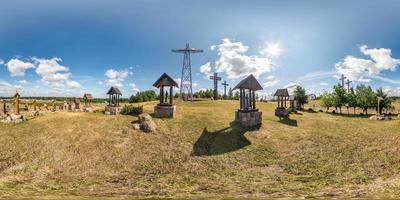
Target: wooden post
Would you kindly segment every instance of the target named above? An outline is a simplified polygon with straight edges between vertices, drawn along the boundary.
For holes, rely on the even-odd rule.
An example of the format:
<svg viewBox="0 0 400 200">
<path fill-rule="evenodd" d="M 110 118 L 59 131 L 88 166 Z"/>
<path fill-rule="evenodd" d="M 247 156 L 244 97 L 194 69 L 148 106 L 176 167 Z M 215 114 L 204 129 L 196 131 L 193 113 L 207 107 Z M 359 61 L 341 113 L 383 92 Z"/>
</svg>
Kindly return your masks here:
<svg viewBox="0 0 400 200">
<path fill-rule="evenodd" d="M 173 104 L 173 87 L 171 84 L 170 89 L 170 102 L 169 102 L 172 106 Z"/>
<path fill-rule="evenodd" d="M 14 108 L 14 114 L 16 115 L 20 115 L 19 102 L 20 104 L 19 95 L 16 95 L 15 99 Z"/>
<path fill-rule="evenodd" d="M 240 89 L 239 102 L 240 100 L 240 110 L 244 109 L 243 108 L 242 97 L 243 99 L 242 89 Z"/>
<path fill-rule="evenodd" d="M 284 103 L 285 101 L 285 109 L 287 106 L 286 101 L 287 103 L 287 97 L 283 97 L 285 98 Z"/>
<path fill-rule="evenodd" d="M 251 108 L 256 109 L 256 105 L 255 92 L 256 91 L 252 90 L 253 102 L 253 107 Z"/>
</svg>

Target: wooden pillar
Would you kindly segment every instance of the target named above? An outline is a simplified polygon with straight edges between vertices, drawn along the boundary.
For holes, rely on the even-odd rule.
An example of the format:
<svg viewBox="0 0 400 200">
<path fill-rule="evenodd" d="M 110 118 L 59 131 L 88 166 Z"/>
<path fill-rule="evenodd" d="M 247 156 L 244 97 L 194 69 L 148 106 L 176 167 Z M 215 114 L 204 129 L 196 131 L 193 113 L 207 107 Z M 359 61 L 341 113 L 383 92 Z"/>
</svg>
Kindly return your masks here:
<svg viewBox="0 0 400 200">
<path fill-rule="evenodd" d="M 19 96 L 16 96 L 14 106 L 14 113 L 15 115 L 19 115 L 20 114 L 19 105 L 20 101 L 19 100 Z"/>
<path fill-rule="evenodd" d="M 283 97 L 285 98 L 285 109 L 287 106 L 286 101 L 287 103 L 287 97 Z"/>
<path fill-rule="evenodd" d="M 256 105 L 255 92 L 256 91 L 252 90 L 253 102 L 252 108 L 255 109 L 256 109 Z"/>
<path fill-rule="evenodd" d="M 169 102 L 172 106 L 173 104 L 173 87 L 171 84 L 170 89 L 170 94 L 169 99 L 170 97 Z"/>
<path fill-rule="evenodd" d="M 244 90 L 240 89 L 240 99 L 239 97 L 240 103 L 240 108 L 242 111 L 244 106 L 243 105 L 243 98 L 244 94 L 243 96 L 243 91 Z"/>
<path fill-rule="evenodd" d="M 111 105 L 111 95 L 109 95 L 108 105 Z"/>
</svg>

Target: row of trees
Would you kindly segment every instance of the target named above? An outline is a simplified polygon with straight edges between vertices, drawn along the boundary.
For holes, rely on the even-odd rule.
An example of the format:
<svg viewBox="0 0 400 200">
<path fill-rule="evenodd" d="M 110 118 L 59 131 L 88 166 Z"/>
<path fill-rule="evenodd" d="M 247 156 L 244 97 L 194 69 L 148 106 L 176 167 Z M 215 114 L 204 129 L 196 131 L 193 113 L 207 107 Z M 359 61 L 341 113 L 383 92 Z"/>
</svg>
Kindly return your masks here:
<svg viewBox="0 0 400 200">
<path fill-rule="evenodd" d="M 151 90 L 146 90 L 148 91 L 137 92 L 136 95 L 132 95 L 129 99 L 129 103 L 136 103 L 143 102 L 154 101 L 158 99 L 159 98 L 155 91 Z M 168 97 L 168 94 L 167 95 Z"/>
<path fill-rule="evenodd" d="M 392 105 L 393 99 L 389 97 L 383 92 L 382 88 L 377 89 L 375 93 L 370 86 L 366 86 L 361 84 L 357 86 L 355 90 L 353 88 L 348 92 L 340 85 L 335 85 L 333 88 L 333 92 L 329 93 L 325 92 L 320 98 L 321 102 L 321 105 L 327 109 L 327 112 L 332 106 L 335 110 L 339 109 L 339 112 L 342 113 L 342 107 L 346 107 L 349 114 L 349 108 L 353 108 L 353 112 L 355 115 L 357 107 L 358 108 L 362 109 L 365 114 L 368 114 L 368 109 L 372 109 L 377 108 L 378 105 L 377 98 L 380 97 L 383 99 L 380 104 L 381 109 L 386 109 L 384 110 L 393 109 Z"/>
</svg>

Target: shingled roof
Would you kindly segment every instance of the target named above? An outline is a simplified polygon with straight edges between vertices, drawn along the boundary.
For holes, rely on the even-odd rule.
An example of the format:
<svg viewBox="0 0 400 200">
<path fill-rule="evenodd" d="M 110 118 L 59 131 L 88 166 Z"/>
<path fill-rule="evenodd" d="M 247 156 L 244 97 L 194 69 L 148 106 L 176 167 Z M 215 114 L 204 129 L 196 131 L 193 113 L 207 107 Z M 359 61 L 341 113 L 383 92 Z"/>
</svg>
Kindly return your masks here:
<svg viewBox="0 0 400 200">
<path fill-rule="evenodd" d="M 115 94 L 122 95 L 122 94 L 118 88 L 116 87 L 111 87 L 107 93 L 107 95 L 111 95 Z"/>
<path fill-rule="evenodd" d="M 288 90 L 286 89 L 278 89 L 274 95 L 275 96 L 279 96 L 288 97 L 289 95 Z"/>
<path fill-rule="evenodd" d="M 153 85 L 155 87 L 160 88 L 162 86 L 171 86 L 180 87 L 177 85 L 179 84 L 174 81 L 176 80 L 173 80 L 170 76 L 165 73 L 163 73 L 160 77 Z"/>
<path fill-rule="evenodd" d="M 88 93 L 85 93 L 83 97 L 84 99 L 93 100 L 93 98 L 92 94 Z"/>
<path fill-rule="evenodd" d="M 232 90 L 239 89 L 250 89 L 255 91 L 263 89 L 259 82 L 256 79 L 251 73 L 250 75 L 238 83 Z"/>
</svg>

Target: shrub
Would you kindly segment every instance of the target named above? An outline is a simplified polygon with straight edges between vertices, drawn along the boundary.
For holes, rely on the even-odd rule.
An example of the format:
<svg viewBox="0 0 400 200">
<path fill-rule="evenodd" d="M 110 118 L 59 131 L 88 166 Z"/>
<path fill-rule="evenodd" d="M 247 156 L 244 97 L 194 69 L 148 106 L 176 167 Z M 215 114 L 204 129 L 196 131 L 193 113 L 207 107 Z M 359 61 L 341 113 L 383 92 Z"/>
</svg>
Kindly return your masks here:
<svg viewBox="0 0 400 200">
<path fill-rule="evenodd" d="M 126 115 L 138 115 L 143 113 L 143 106 L 136 106 L 132 105 L 128 104 L 130 105 L 124 105 L 124 106 L 121 111 L 121 114 Z"/>
</svg>

